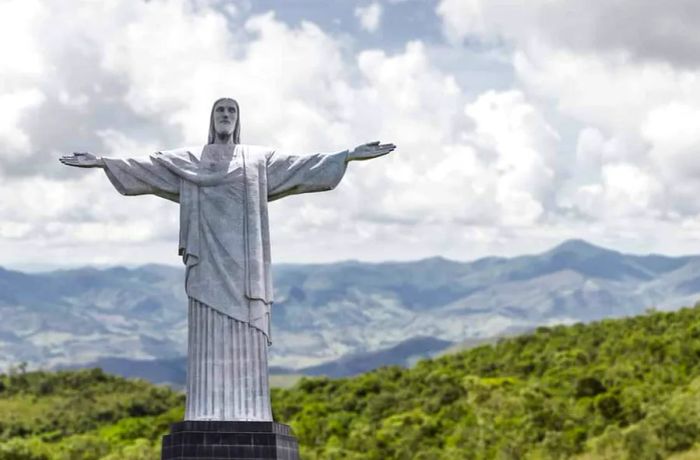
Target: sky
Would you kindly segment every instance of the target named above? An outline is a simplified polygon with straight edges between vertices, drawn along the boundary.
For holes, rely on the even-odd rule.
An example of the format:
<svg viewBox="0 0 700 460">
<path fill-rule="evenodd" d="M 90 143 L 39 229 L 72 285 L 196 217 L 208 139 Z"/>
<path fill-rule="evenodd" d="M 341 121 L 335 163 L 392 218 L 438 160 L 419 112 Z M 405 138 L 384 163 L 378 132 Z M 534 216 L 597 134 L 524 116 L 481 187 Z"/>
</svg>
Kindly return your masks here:
<svg viewBox="0 0 700 460">
<path fill-rule="evenodd" d="M 373 140 L 396 143 L 398 149 L 386 157 L 349 165 L 345 178 L 334 191 L 285 198 L 270 204 L 273 261 L 289 263 L 407 260 L 438 256 L 459 260 L 540 252 L 572 237 L 630 253 L 700 254 L 700 77 L 700 1 L 608 0 L 600 3 L 581 0 L 340 0 L 233 0 L 0 0 L 0 266 L 25 270 L 92 265 L 177 264 L 178 205 L 153 196 L 123 197 L 114 190 L 102 171 L 62 167 L 57 157 L 76 151 L 111 157 L 143 157 L 159 150 L 206 143 L 210 105 L 219 96 L 235 97 L 241 105 L 241 142 L 301 153 L 336 152 Z"/>
</svg>

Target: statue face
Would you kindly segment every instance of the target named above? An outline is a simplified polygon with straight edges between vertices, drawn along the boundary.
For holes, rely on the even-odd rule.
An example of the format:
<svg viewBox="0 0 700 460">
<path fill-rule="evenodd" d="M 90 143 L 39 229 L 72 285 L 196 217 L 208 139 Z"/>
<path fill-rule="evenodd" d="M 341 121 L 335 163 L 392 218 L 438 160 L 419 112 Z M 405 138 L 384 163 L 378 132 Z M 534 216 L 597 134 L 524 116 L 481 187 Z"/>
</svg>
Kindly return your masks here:
<svg viewBox="0 0 700 460">
<path fill-rule="evenodd" d="M 237 122 L 238 116 L 236 105 L 232 100 L 223 100 L 217 103 L 214 109 L 214 128 L 217 134 L 222 135 L 231 135 L 234 131 Z"/>
</svg>

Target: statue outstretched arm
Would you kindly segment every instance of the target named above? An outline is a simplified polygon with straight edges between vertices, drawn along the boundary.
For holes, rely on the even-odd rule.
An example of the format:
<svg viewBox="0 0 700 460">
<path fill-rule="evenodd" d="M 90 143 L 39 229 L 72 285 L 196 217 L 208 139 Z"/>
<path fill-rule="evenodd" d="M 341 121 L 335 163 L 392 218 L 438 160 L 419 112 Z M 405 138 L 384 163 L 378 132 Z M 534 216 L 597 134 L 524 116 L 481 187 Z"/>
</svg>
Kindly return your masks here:
<svg viewBox="0 0 700 460">
<path fill-rule="evenodd" d="M 348 153 L 347 161 L 361 161 L 379 157 L 387 154 L 394 150 L 397 147 L 392 143 L 382 144 L 378 141 L 368 143 L 358 146 Z"/>
<path fill-rule="evenodd" d="M 64 165 L 85 168 L 99 168 L 104 169 L 107 177 L 120 194 L 129 196 L 151 194 L 179 203 L 180 182 L 179 178 L 162 165 L 155 161 L 150 157 L 126 159 L 115 159 L 98 157 L 90 153 L 84 152 L 78 152 L 62 157 L 58 160 Z"/>
<path fill-rule="evenodd" d="M 339 183 L 345 172 L 347 165 L 347 160 L 349 152 L 346 150 L 341 152 L 325 154 L 320 153 L 303 155 L 289 154 L 277 151 L 271 152 L 267 158 L 266 173 L 268 202 L 290 195 L 331 190 Z"/>
<path fill-rule="evenodd" d="M 75 152 L 71 155 L 62 156 L 59 160 L 62 164 L 69 166 L 85 168 L 104 168 L 105 164 L 102 158 L 94 155 L 88 152 Z"/>
<path fill-rule="evenodd" d="M 267 157 L 267 168 L 268 202 L 290 195 L 331 190 L 340 182 L 346 170 L 348 161 L 366 160 L 388 154 L 396 148 L 393 144 L 381 144 L 377 142 L 365 143 L 351 150 L 327 154 L 293 155 L 280 152 L 271 152 Z"/>
</svg>

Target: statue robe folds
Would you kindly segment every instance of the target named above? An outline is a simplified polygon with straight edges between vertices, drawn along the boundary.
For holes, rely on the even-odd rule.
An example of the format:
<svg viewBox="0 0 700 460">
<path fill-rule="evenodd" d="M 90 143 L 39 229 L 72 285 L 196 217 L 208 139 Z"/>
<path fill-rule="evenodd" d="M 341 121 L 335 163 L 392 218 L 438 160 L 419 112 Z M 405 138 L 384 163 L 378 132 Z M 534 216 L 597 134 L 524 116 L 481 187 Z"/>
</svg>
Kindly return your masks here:
<svg viewBox="0 0 700 460">
<path fill-rule="evenodd" d="M 180 253 L 186 266 L 186 291 L 189 298 L 188 317 L 188 352 L 186 420 L 272 420 L 268 379 L 267 351 L 270 341 L 270 307 L 273 301 L 267 202 L 293 194 L 330 190 L 338 184 L 346 169 L 347 151 L 333 154 L 289 155 L 258 147 L 239 145 L 231 146 L 226 160 L 214 160 L 228 147 L 209 145 L 201 149 L 183 149 L 159 152 L 142 159 L 104 159 L 106 173 L 115 188 L 124 195 L 152 194 L 180 203 Z"/>
<path fill-rule="evenodd" d="M 215 164 L 202 161 L 199 149 L 186 148 L 159 152 L 142 159 L 104 159 L 106 173 L 115 188 L 123 195 L 153 194 L 180 203 L 180 253 L 186 266 L 186 292 L 189 297 L 239 321 L 247 323 L 263 332 L 270 339 L 270 308 L 273 298 L 267 202 L 289 195 L 334 189 L 346 171 L 347 151 L 330 154 L 290 155 L 265 148 L 235 144 L 233 158 L 228 164 Z"/>
</svg>

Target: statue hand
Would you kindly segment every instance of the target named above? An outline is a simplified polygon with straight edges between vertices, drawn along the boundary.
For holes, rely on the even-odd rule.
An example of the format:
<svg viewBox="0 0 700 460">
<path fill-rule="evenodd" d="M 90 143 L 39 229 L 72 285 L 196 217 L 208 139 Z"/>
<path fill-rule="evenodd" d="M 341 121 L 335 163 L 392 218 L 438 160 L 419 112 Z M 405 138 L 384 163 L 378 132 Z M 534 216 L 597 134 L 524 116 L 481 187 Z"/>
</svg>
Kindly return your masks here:
<svg viewBox="0 0 700 460">
<path fill-rule="evenodd" d="M 393 144 L 380 144 L 378 141 L 373 142 L 361 145 L 349 152 L 347 159 L 347 161 L 360 160 L 365 160 L 385 155 L 392 151 L 397 147 Z"/>
<path fill-rule="evenodd" d="M 92 154 L 87 152 L 75 152 L 71 155 L 63 156 L 59 160 L 62 164 L 70 166 L 85 168 L 104 167 L 104 163 L 101 158 L 99 158 Z"/>
</svg>

